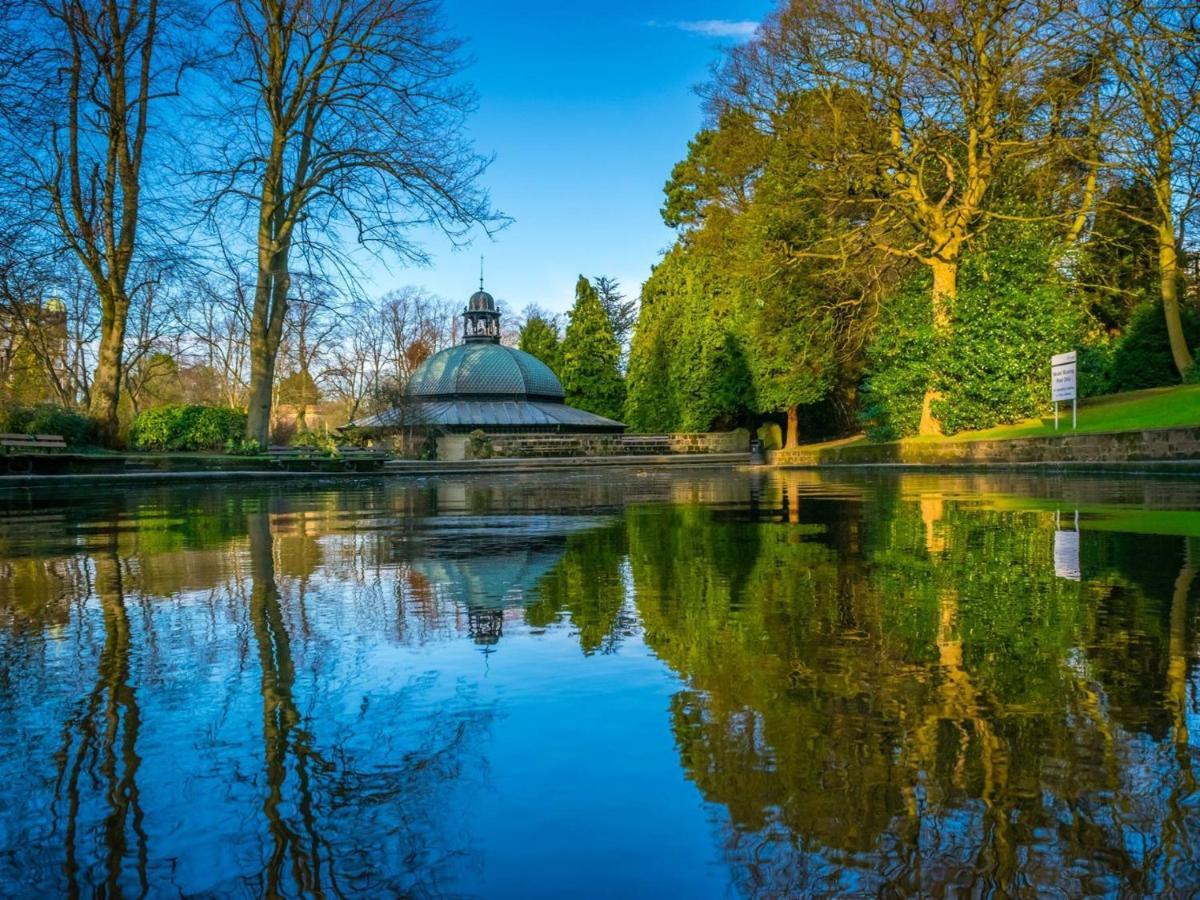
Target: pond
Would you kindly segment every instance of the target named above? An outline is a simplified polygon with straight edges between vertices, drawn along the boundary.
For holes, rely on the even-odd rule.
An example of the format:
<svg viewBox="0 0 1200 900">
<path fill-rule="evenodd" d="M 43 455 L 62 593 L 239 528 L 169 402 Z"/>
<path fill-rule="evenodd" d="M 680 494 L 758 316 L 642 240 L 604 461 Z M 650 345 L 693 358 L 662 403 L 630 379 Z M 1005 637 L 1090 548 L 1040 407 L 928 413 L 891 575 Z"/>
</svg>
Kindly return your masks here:
<svg viewBox="0 0 1200 900">
<path fill-rule="evenodd" d="M 1198 649 L 1200 481 L 991 475 L 759 473 L 701 469 L 588 470 L 540 475 L 253 485 L 225 483 L 0 492 L 0 881 L 12 895 L 70 895 L 755 896 L 868 893 L 1180 894 L 1200 889 Z"/>
</svg>

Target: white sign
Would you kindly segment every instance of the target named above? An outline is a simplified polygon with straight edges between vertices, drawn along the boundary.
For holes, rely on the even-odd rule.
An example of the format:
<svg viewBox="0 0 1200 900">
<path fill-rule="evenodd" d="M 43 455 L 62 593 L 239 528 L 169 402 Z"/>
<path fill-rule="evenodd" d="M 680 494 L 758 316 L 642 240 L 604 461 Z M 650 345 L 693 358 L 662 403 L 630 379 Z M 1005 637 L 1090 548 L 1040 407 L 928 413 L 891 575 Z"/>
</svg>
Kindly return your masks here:
<svg viewBox="0 0 1200 900">
<path fill-rule="evenodd" d="M 1056 577 L 1077 581 L 1081 581 L 1080 548 L 1080 536 L 1078 531 L 1056 530 L 1054 537 L 1054 565 Z"/>
<path fill-rule="evenodd" d="M 1074 515 L 1074 530 L 1065 530 L 1060 527 L 1061 523 L 1060 514 L 1056 510 L 1055 519 L 1055 530 L 1053 554 L 1055 573 L 1057 577 L 1077 581 L 1081 580 L 1079 513 L 1077 509 Z"/>
<path fill-rule="evenodd" d="M 1052 400 L 1056 402 L 1068 400 L 1073 400 L 1077 399 L 1076 376 L 1076 351 L 1052 356 Z"/>
</svg>

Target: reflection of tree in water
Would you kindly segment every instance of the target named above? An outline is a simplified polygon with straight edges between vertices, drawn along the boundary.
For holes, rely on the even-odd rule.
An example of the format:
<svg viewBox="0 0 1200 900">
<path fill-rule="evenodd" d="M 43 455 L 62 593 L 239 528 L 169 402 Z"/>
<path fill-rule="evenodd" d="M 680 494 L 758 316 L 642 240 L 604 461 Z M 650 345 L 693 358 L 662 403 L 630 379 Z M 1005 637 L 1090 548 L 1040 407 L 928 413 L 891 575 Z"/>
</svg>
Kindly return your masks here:
<svg viewBox="0 0 1200 900">
<path fill-rule="evenodd" d="M 88 887 L 111 896 L 148 894 L 147 837 L 144 827 L 137 777 L 140 761 L 137 749 L 141 715 L 131 673 L 131 635 L 121 561 L 113 548 L 94 557 L 95 591 L 102 613 L 104 640 L 99 656 L 95 685 L 63 727 L 62 748 L 57 756 L 58 772 L 56 805 L 62 807 L 65 860 L 63 866 L 69 896 L 80 896 Z M 104 812 L 98 828 L 91 827 L 91 811 L 98 800 Z M 126 865 L 132 864 L 136 874 L 136 889 L 125 876 Z M 93 838 L 103 846 L 87 846 Z"/>
<path fill-rule="evenodd" d="M 261 671 L 263 738 L 266 782 L 263 809 L 268 839 L 258 891 L 268 895 L 341 895 L 369 890 L 420 895 L 441 893 L 463 861 L 452 837 L 438 829 L 438 798 L 464 774 L 461 759 L 472 752 L 489 716 L 464 692 L 423 720 L 417 746 L 404 746 L 399 738 L 412 739 L 410 701 L 433 684 L 417 682 L 399 695 L 378 700 L 389 710 L 371 710 L 382 725 L 367 723 L 367 698 L 355 722 L 327 722 L 335 737 L 319 750 L 311 717 L 302 713 L 297 700 L 297 678 L 292 640 L 275 574 L 280 545 L 274 538 L 266 513 L 247 517 L 252 582 L 249 600 L 249 617 Z M 315 669 L 310 674 L 315 685 L 328 679 Z"/>
<path fill-rule="evenodd" d="M 1188 607 L 1193 565 L 1186 562 L 1166 598 L 1140 601 L 1155 614 L 1125 624 L 1096 620 L 1094 612 L 1121 574 L 1109 572 L 1081 584 L 1054 577 L 1051 524 L 1047 516 L 877 491 L 871 518 L 855 503 L 809 502 L 790 487 L 763 516 L 777 524 L 739 525 L 700 507 L 631 511 L 627 515 L 634 583 L 649 645 L 690 683 L 672 703 L 672 718 L 685 767 L 707 798 L 728 808 L 727 851 L 747 894 L 893 889 L 914 893 L 935 884 L 1019 893 L 1040 885 L 1070 891 L 1168 891 L 1197 886 L 1190 860 L 1200 842 L 1187 719 L 1194 614 Z M 1157 745 L 1109 706 L 1107 681 L 1120 678 L 1129 660 L 1080 653 L 1119 627 L 1169 661 L 1143 689 L 1143 700 L 1166 712 L 1173 739 Z M 1159 539 L 1158 560 L 1177 555 L 1179 540 Z M 1088 535 L 1089 544 L 1120 541 L 1124 536 Z"/>
<path fill-rule="evenodd" d="M 625 556 L 626 532 L 621 522 L 568 533 L 557 563 L 537 582 L 536 601 L 525 610 L 526 621 L 535 626 L 547 626 L 567 615 L 578 633 L 581 646 L 585 653 L 609 653 L 618 649 L 622 637 L 627 636 L 636 625 L 636 619 L 629 603 L 629 592 L 622 563 Z"/>
</svg>

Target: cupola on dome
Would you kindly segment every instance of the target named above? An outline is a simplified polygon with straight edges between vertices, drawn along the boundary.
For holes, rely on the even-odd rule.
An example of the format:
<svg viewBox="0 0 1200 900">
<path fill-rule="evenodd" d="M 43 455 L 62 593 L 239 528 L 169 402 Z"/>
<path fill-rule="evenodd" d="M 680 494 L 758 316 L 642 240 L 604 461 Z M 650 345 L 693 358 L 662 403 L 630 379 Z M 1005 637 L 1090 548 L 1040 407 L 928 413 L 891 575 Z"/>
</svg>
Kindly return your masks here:
<svg viewBox="0 0 1200 900">
<path fill-rule="evenodd" d="M 485 311 L 496 312 L 497 308 L 494 299 L 491 294 L 481 289 L 472 295 L 468 300 L 467 311 Z"/>
</svg>

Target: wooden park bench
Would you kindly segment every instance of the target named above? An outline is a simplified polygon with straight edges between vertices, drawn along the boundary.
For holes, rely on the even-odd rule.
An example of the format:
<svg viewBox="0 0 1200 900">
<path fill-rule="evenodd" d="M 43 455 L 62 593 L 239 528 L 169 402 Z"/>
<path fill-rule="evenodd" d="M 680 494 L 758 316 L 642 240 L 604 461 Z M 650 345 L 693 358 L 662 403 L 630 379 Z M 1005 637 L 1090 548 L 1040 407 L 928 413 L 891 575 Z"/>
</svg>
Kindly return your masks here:
<svg viewBox="0 0 1200 900">
<path fill-rule="evenodd" d="M 343 446 L 339 448 L 338 456 L 344 463 L 348 469 L 360 471 L 368 471 L 381 468 L 392 458 L 392 454 L 382 449 Z"/>
<path fill-rule="evenodd" d="M 384 450 L 380 449 L 353 447 L 348 446 L 339 448 L 339 456 L 344 459 L 349 460 L 378 460 L 385 461 L 390 458 L 391 454 Z"/>
<path fill-rule="evenodd" d="M 378 463 L 380 466 L 391 457 L 386 451 L 352 447 L 339 448 L 337 456 L 331 457 L 315 447 L 298 447 L 278 445 L 273 445 L 267 448 L 266 456 L 270 461 L 286 468 L 290 462 L 318 461 L 329 464 L 335 464 L 340 461 L 348 468 L 360 468 L 363 463 Z"/>
<path fill-rule="evenodd" d="M 285 445 L 272 445 L 267 448 L 267 456 L 273 458 L 286 459 L 312 456 L 316 451 L 310 447 L 296 447 Z"/>
<path fill-rule="evenodd" d="M 27 474 L 34 470 L 34 455 L 51 454 L 66 450 L 67 446 L 62 435 L 38 434 L 30 435 L 22 434 L 0 433 L 0 452 L 5 458 L 4 470 L 10 474 Z"/>
<path fill-rule="evenodd" d="M 20 454 L 32 452 L 52 452 L 65 450 L 67 446 L 64 439 L 61 435 L 40 434 L 29 435 L 21 434 L 0 434 L 0 447 L 6 454 Z"/>
<path fill-rule="evenodd" d="M 266 457 L 270 462 L 286 467 L 287 463 L 294 461 L 302 461 L 319 458 L 327 458 L 313 447 L 297 447 L 282 445 L 272 445 L 267 448 Z"/>
</svg>

